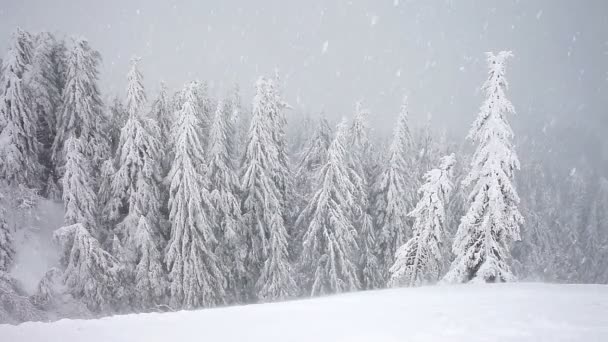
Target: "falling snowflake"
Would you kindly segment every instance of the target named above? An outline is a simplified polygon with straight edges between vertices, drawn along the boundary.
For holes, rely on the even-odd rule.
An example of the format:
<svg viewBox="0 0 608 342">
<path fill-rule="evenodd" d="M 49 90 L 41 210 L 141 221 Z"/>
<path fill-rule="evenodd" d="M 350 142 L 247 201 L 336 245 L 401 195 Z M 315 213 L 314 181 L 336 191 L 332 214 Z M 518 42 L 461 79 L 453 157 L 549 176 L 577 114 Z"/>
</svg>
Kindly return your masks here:
<svg viewBox="0 0 608 342">
<path fill-rule="evenodd" d="M 322 54 L 325 54 L 327 51 L 329 42 L 327 40 L 323 43 L 322 50 Z"/>
<path fill-rule="evenodd" d="M 378 21 L 379 17 L 376 15 L 372 15 L 371 18 L 370 26 L 372 27 L 376 25 Z"/>
</svg>

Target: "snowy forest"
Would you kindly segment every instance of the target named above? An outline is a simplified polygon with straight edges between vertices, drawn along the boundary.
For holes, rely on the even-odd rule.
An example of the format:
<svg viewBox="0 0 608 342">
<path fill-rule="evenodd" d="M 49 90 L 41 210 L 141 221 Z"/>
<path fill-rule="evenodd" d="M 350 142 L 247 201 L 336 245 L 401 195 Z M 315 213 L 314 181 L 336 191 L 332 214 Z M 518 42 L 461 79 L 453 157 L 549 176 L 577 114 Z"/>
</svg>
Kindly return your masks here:
<svg viewBox="0 0 608 342">
<path fill-rule="evenodd" d="M 206 80 L 193 80 L 174 90 L 157 80 L 154 90 L 144 87 L 143 58 L 133 57 L 124 73 L 123 91 L 115 96 L 104 94 L 99 83 L 102 56 L 86 38 L 68 38 L 46 32 L 31 32 L 16 28 L 2 58 L 0 80 L 0 323 L 98 317 L 120 313 L 159 312 L 278 301 L 355 291 L 452 283 L 529 281 L 608 284 L 608 182 L 606 171 L 592 163 L 565 165 L 558 158 L 567 144 L 556 130 L 537 136 L 524 135 L 512 128 L 520 104 L 510 102 L 510 87 L 525 86 L 508 82 L 510 63 L 517 51 L 480 52 L 485 79 L 479 79 L 478 112 L 470 114 L 469 134 L 460 136 L 411 119 L 410 103 L 419 101 L 415 96 L 403 94 L 392 116 L 390 135 L 374 129 L 375 115 L 364 99 L 354 99 L 348 115 L 306 114 L 288 102 L 281 71 L 269 71 L 252 84 L 235 84 L 227 91 L 214 93 Z M 36 280 L 24 272 L 25 264 L 49 264 Z M 35 249 L 19 250 L 25 241 L 36 239 Z M 54 225 L 48 233 L 39 227 Z M 25 286 L 24 278 L 36 286 Z"/>
</svg>

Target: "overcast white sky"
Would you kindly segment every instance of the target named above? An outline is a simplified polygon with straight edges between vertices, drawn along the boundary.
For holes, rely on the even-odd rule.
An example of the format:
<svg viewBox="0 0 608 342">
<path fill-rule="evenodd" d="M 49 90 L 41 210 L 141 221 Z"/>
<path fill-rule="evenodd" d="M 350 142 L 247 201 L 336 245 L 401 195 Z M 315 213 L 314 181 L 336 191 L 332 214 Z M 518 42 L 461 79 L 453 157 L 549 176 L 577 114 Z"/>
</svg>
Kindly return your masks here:
<svg viewBox="0 0 608 342">
<path fill-rule="evenodd" d="M 516 131 L 538 126 L 530 123 L 555 121 L 597 131 L 608 129 L 608 0 L 575 1 L 557 0 L 520 1 L 512 0 L 463 0 L 409 1 L 405 0 L 333 1 L 308 0 L 304 1 L 224 1 L 220 0 L 188 1 L 0 0 L 0 48 L 5 49 L 11 32 L 17 25 L 32 31 L 44 29 L 62 34 L 86 36 L 104 58 L 101 72 L 104 95 L 124 94 L 129 57 L 136 55 L 143 57 L 142 66 L 150 99 L 155 95 L 160 79 L 175 89 L 193 78 L 215 83 L 218 94 L 234 82 L 240 83 L 245 100 L 249 102 L 253 82 L 260 74 L 271 75 L 276 67 L 283 75 L 287 100 L 299 111 L 324 112 L 332 118 L 351 114 L 356 100 L 364 99 L 373 114 L 371 121 L 381 131 L 391 127 L 404 93 L 409 94 L 413 125 L 421 125 L 430 116 L 434 126 L 463 136 L 476 114 L 482 99 L 477 90 L 485 78 L 484 51 L 512 49 L 516 57 L 509 63 L 507 74 L 511 84 L 510 96 L 519 114 L 512 121 Z"/>
</svg>

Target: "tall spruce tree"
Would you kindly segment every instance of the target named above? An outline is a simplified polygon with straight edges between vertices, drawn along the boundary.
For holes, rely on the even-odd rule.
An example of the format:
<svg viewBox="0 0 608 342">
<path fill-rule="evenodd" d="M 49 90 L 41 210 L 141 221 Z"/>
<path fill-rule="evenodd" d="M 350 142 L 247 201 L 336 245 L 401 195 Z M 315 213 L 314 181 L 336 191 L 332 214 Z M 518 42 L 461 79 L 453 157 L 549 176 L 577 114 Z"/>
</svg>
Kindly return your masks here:
<svg viewBox="0 0 608 342">
<path fill-rule="evenodd" d="M 492 53 L 487 53 L 489 76 L 483 87 L 487 98 L 481 107 L 479 115 L 473 125 L 468 137 L 478 143 L 471 165 L 471 170 L 463 182 L 466 186 L 472 186 L 472 191 L 469 197 L 470 206 L 466 214 L 462 219 L 453 243 L 453 252 L 457 256 L 444 280 L 454 282 L 480 281 L 491 282 L 501 282 L 514 280 L 509 264 L 510 258 L 509 244 L 520 239 L 519 227 L 524 221 L 518 209 L 519 197 L 512 183 L 515 170 L 519 169 L 519 162 L 512 145 L 513 132 L 507 120 L 507 115 L 515 112 L 505 93 L 508 84 L 505 78 L 505 61 L 512 56 L 511 52 L 503 51 L 496 55 Z"/>
<path fill-rule="evenodd" d="M 226 278 L 228 282 L 228 290 L 233 300 L 239 301 L 243 299 L 242 288 L 243 279 L 246 275 L 243 263 L 246 250 L 243 246 L 243 239 L 244 227 L 241 212 L 239 194 L 239 184 L 238 177 L 233 164 L 233 159 L 230 153 L 230 136 L 235 133 L 231 130 L 231 116 L 230 107 L 225 107 L 223 101 L 219 101 L 210 130 L 209 145 L 209 165 L 208 172 L 210 187 L 210 198 L 216 212 L 213 222 L 217 230 L 216 232 L 219 242 L 216 252 L 221 262 L 225 266 L 227 271 Z"/>
<path fill-rule="evenodd" d="M 84 154 L 83 138 L 70 137 L 65 144 L 66 152 L 65 172 L 62 179 L 65 210 L 65 226 L 55 231 L 54 238 L 63 248 L 61 263 L 64 268 L 63 279 L 68 291 L 75 298 L 82 301 L 92 312 L 110 312 L 116 303 L 116 294 L 121 285 L 119 279 L 120 268 L 116 259 L 101 248 L 99 243 L 95 236 L 96 228 L 95 208 L 97 204 L 90 177 L 91 173 L 89 163 Z"/>
<path fill-rule="evenodd" d="M 357 187 L 351 182 L 346 158 L 347 128 L 346 119 L 338 125 L 336 136 L 328 149 L 326 161 L 318 172 L 318 188 L 298 218 L 297 225 L 305 225 L 305 233 L 303 239 L 302 255 L 300 262 L 302 268 L 305 288 L 312 296 L 323 294 L 345 292 L 359 289 L 361 285 L 358 276 L 358 255 L 357 236 L 353 221 L 353 210 L 356 206 Z"/>
<path fill-rule="evenodd" d="M 190 84 L 185 93 L 185 101 L 180 112 L 176 113 L 176 117 L 172 130 L 173 152 L 174 158 L 171 164 L 171 169 L 166 179 L 169 186 L 169 205 L 171 228 L 171 234 L 166 251 L 166 262 L 169 272 L 171 299 L 171 305 L 176 308 L 191 308 L 203 306 L 212 306 L 224 303 L 226 285 L 225 270 L 220 260 L 214 252 L 217 242 L 212 225 L 213 219 L 212 206 L 209 196 L 209 185 L 203 147 L 199 134 L 200 123 L 197 108 L 196 89 L 194 84 Z"/>
<path fill-rule="evenodd" d="M 115 232 L 120 238 L 121 245 L 126 252 L 124 256 L 129 274 L 133 279 L 134 290 L 131 295 L 135 305 L 139 308 L 145 309 L 162 302 L 164 293 L 164 281 L 161 249 L 163 245 L 161 230 L 162 219 L 160 215 L 161 199 L 160 144 L 158 140 L 159 133 L 155 122 L 142 114 L 146 99 L 143 83 L 143 78 L 138 68 L 139 58 L 134 58 L 131 62 L 131 67 L 128 74 L 127 101 L 128 120 L 122 129 L 117 158 L 118 169 L 113 178 L 112 189 L 121 206 L 120 210 L 124 215 Z"/>
<path fill-rule="evenodd" d="M 161 163 L 163 173 L 168 172 L 169 166 L 171 149 L 170 138 L 171 134 L 172 116 L 173 112 L 171 109 L 171 105 L 166 85 L 161 81 L 159 93 L 155 101 L 153 102 L 151 111 L 152 117 L 157 123 L 160 135 L 159 138 L 163 143 L 161 150 L 162 150 Z"/>
<path fill-rule="evenodd" d="M 26 80 L 26 76 L 32 60 L 32 36 L 18 28 L 12 37 L 12 42 L 2 67 L 3 71 L 2 84 L 0 84 L 0 161 L 0 178 L 12 184 L 25 184 L 31 186 L 40 186 L 41 166 L 38 160 L 39 143 L 36 137 L 37 121 L 36 111 L 32 109 L 32 98 Z"/>
<path fill-rule="evenodd" d="M 407 99 L 404 99 L 393 135 L 393 139 L 389 148 L 389 159 L 382 173 L 375 184 L 373 189 L 376 224 L 378 228 L 378 245 L 383 271 L 387 277 L 388 269 L 394 264 L 395 253 L 398 247 L 404 244 L 411 236 L 410 221 L 407 215 L 413 204 L 414 197 L 412 193 L 413 175 L 410 156 L 413 145 L 408 123 Z"/>
<path fill-rule="evenodd" d="M 43 169 L 42 179 L 45 183 L 43 190 L 44 194 L 48 197 L 56 196 L 56 181 L 54 173 L 55 168 L 50 157 L 51 147 L 54 140 L 56 127 L 56 117 L 61 101 L 61 95 L 63 88 L 63 76 L 62 72 L 65 57 L 61 48 L 62 42 L 56 40 L 54 36 L 47 32 L 42 32 L 35 36 L 35 47 L 33 51 L 32 63 L 26 78 L 32 101 L 32 108 L 37 118 L 37 129 L 36 136 L 40 144 L 39 159 Z"/>
<path fill-rule="evenodd" d="M 72 135 L 78 138 L 83 137 L 85 144 L 85 155 L 90 159 L 93 170 L 97 172 L 101 164 L 109 155 L 109 144 L 105 137 L 104 129 L 107 124 L 102 111 L 102 103 L 98 86 L 98 66 L 101 60 L 100 54 L 89 46 L 88 41 L 82 38 L 74 39 L 72 50 L 68 53 L 67 62 L 66 81 L 62 96 L 62 110 L 57 116 L 56 136 L 52 148 L 52 155 L 55 165 L 59 168 L 63 166 L 64 152 L 64 142 Z"/>
<path fill-rule="evenodd" d="M 455 161 L 454 153 L 441 159 L 439 168 L 429 171 L 425 176 L 425 182 L 420 189 L 420 199 L 415 207 L 408 215 L 414 218 L 413 237 L 403 245 L 399 247 L 396 253 L 394 265 L 390 268 L 391 276 L 390 284 L 396 285 L 405 284 L 409 286 L 414 286 L 426 282 L 433 282 L 439 279 L 446 263 L 446 251 L 444 247 L 445 237 L 446 208 L 449 195 L 452 189 L 451 171 Z"/>
<path fill-rule="evenodd" d="M 248 136 L 248 142 L 244 157 L 241 184 L 243 195 L 243 216 L 247 228 L 245 233 L 247 247 L 246 266 L 251 278 L 255 283 L 248 286 L 254 290 L 253 295 L 262 300 L 284 299 L 296 293 L 296 289 L 288 254 L 288 237 L 284 219 L 284 188 L 282 188 L 284 176 L 280 150 L 281 146 L 277 142 L 277 124 L 279 120 L 277 112 L 279 107 L 278 100 L 272 81 L 260 77 L 256 84 L 256 93 L 253 103 L 253 115 Z"/>
<path fill-rule="evenodd" d="M 351 179 L 357 190 L 356 196 L 357 204 L 357 209 L 355 213 L 355 225 L 358 231 L 360 254 L 359 264 L 361 281 L 363 289 L 370 289 L 377 288 L 383 285 L 384 281 L 377 254 L 378 250 L 375 226 L 372 218 L 371 193 L 370 189 L 376 176 L 374 168 L 372 147 L 369 137 L 369 129 L 367 121 L 368 110 L 364 108 L 361 102 L 356 102 L 355 116 L 349 131 L 349 160 Z"/>
</svg>

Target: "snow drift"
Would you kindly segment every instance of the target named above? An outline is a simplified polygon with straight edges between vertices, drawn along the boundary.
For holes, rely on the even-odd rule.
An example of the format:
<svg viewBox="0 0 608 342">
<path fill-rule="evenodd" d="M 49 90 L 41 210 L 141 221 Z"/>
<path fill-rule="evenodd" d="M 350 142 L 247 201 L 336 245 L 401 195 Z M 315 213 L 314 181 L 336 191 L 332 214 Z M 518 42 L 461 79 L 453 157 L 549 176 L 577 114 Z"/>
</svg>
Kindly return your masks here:
<svg viewBox="0 0 608 342">
<path fill-rule="evenodd" d="M 226 341 L 399 341 L 608 341 L 608 285 L 562 285 L 531 283 L 512 283 L 510 284 L 440 286 L 361 292 L 306 300 L 170 313 L 135 314 L 91 320 L 62 320 L 52 323 L 27 322 L 17 326 L 0 325 L 1 340 L 15 342 L 55 341 L 60 342 L 85 341 L 89 342 Z"/>
</svg>

